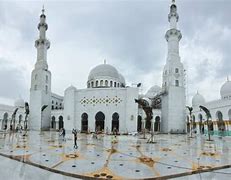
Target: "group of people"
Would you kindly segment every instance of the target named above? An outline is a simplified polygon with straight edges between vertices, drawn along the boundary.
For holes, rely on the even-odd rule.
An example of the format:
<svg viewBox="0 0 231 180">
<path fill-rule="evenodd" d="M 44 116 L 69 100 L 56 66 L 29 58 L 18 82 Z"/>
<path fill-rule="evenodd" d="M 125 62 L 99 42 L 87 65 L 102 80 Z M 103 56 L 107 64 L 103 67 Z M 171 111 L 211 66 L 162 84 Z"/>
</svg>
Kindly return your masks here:
<svg viewBox="0 0 231 180">
<path fill-rule="evenodd" d="M 74 148 L 77 149 L 78 148 L 77 143 L 77 130 L 74 128 L 73 127 L 72 133 L 74 137 Z M 60 130 L 60 134 L 58 135 L 62 136 L 63 141 L 66 141 L 65 137 L 66 133 L 66 132 L 65 128 L 61 128 Z"/>
<path fill-rule="evenodd" d="M 78 133 L 76 129 L 74 128 L 73 128 L 72 132 L 74 139 L 73 137 L 74 142 L 73 142 L 75 150 L 76 149 L 78 148 L 77 141 L 77 133 Z M 111 141 L 113 143 L 117 143 L 118 141 L 116 136 L 118 133 L 117 129 L 115 128 L 113 128 L 113 135 Z M 65 137 L 66 133 L 66 130 L 63 128 L 60 129 L 60 134 L 58 135 L 62 136 L 63 141 L 66 141 Z M 95 133 L 93 133 L 93 137 L 94 139 L 98 139 L 98 132 L 97 129 Z"/>
</svg>

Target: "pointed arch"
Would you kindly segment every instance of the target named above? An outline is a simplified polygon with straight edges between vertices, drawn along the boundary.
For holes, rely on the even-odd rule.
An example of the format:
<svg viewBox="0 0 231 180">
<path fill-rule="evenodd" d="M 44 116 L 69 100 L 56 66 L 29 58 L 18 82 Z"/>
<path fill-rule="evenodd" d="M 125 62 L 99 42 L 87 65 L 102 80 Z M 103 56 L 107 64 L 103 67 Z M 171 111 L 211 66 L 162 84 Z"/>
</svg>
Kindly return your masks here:
<svg viewBox="0 0 231 180">
<path fill-rule="evenodd" d="M 81 132 L 88 132 L 88 114 L 84 112 L 81 116 Z"/>
<path fill-rule="evenodd" d="M 114 132 L 114 131 L 119 132 L 119 115 L 116 111 L 114 114 L 113 112 L 112 119 L 112 126 L 111 131 Z"/>
<path fill-rule="evenodd" d="M 105 116 L 103 112 L 99 111 L 95 116 L 95 130 L 98 131 L 103 131 L 104 129 L 105 121 L 104 123 L 105 119 Z"/>
<path fill-rule="evenodd" d="M 59 129 L 64 128 L 64 125 L 63 116 L 59 116 Z"/>
</svg>

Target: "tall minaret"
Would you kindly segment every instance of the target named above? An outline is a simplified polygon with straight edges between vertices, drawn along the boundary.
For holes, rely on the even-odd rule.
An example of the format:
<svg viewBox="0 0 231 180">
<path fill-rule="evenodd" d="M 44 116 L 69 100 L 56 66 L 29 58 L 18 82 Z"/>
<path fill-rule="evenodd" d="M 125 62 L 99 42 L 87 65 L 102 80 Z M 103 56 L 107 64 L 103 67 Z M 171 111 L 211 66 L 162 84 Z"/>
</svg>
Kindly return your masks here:
<svg viewBox="0 0 231 180">
<path fill-rule="evenodd" d="M 49 129 L 50 125 L 51 107 L 51 73 L 48 69 L 47 58 L 47 50 L 48 50 L 50 46 L 50 42 L 46 39 L 46 32 L 48 28 L 48 26 L 46 22 L 46 17 L 44 13 L 45 11 L 43 7 L 42 12 L 40 16 L 40 21 L 38 25 L 39 34 L 39 38 L 35 41 L 35 46 L 37 49 L 37 60 L 34 68 L 31 75 L 30 101 L 30 113 L 29 128 L 35 130 L 42 130 Z"/>
<path fill-rule="evenodd" d="M 177 23 L 179 19 L 179 16 L 177 12 L 177 7 L 174 0 L 172 0 L 172 3 L 170 7 L 170 12 L 168 15 L 168 20 L 170 24 L 170 29 L 166 33 L 165 37 L 167 41 L 168 45 L 168 51 L 166 65 L 165 63 L 163 74 L 163 82 L 162 87 L 167 93 L 167 95 L 163 97 L 162 102 L 162 123 L 161 127 L 163 132 L 185 132 L 185 110 L 186 100 L 184 80 L 184 68 L 179 55 L 179 43 L 182 37 L 181 32 L 177 28 Z"/>
</svg>

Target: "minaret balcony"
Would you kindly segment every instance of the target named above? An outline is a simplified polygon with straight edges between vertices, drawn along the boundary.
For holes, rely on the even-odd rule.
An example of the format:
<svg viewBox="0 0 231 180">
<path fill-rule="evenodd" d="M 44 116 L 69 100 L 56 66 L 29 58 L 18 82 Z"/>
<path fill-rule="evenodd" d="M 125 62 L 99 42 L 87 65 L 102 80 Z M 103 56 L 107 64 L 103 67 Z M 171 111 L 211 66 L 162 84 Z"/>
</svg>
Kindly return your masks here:
<svg viewBox="0 0 231 180">
<path fill-rule="evenodd" d="M 35 41 L 35 46 L 36 48 L 40 46 L 41 45 L 45 45 L 47 48 L 48 50 L 50 48 L 50 44 L 49 40 L 45 39 L 39 39 Z"/>
<path fill-rule="evenodd" d="M 179 19 L 179 16 L 177 12 L 172 12 L 168 14 L 168 20 L 170 23 L 170 20 L 173 16 L 174 18 L 175 16 L 177 23 Z"/>
<path fill-rule="evenodd" d="M 182 36 L 181 32 L 179 30 L 175 29 L 171 29 L 167 31 L 165 37 L 167 41 L 168 41 L 170 37 L 172 37 L 177 36 L 179 41 L 181 40 Z"/>
<path fill-rule="evenodd" d="M 48 27 L 47 23 L 43 22 L 45 23 L 40 22 L 38 25 L 38 29 L 40 29 L 40 27 L 45 27 L 45 30 L 49 29 L 48 28 Z"/>
</svg>

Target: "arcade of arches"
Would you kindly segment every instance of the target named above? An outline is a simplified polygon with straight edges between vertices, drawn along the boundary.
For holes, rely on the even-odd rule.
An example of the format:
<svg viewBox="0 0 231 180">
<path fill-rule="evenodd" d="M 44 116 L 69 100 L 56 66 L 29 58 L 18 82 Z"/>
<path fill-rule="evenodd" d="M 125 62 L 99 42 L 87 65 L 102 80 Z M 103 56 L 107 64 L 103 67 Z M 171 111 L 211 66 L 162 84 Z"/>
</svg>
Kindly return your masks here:
<svg viewBox="0 0 231 180">
<path fill-rule="evenodd" d="M 161 123 L 160 118 L 160 116 L 156 116 L 154 122 L 154 131 L 156 132 L 160 131 L 160 121 Z M 142 130 L 142 117 L 139 115 L 138 114 L 137 121 L 137 132 L 141 132 Z M 149 120 L 150 121 L 146 121 L 145 124 L 145 129 L 148 129 L 146 130 L 151 131 L 152 126 L 151 125 L 151 121 Z"/>
<path fill-rule="evenodd" d="M 24 121 L 23 116 L 24 115 L 20 114 L 16 115 L 14 120 L 12 120 L 12 118 L 9 114 L 9 112 L 4 112 L 2 116 L 2 119 L 0 119 L 0 129 L 3 130 L 12 130 L 23 129 L 27 128 L 27 121 Z"/>
<path fill-rule="evenodd" d="M 196 122 L 195 119 L 195 115 L 192 115 L 192 122 L 193 128 L 195 128 L 198 132 L 199 133 L 203 134 L 208 132 L 209 129 L 210 131 L 210 133 L 214 135 L 224 136 L 228 135 L 229 137 L 231 134 L 231 109 L 229 109 L 229 110 L 225 112 L 228 114 L 224 114 L 224 111 L 219 111 L 221 110 L 216 111 L 209 120 L 208 127 L 207 124 L 207 117 L 202 115 L 203 114 L 199 113 Z M 187 127 L 188 127 L 190 123 L 189 118 L 188 116 L 187 118 Z M 226 117 L 225 119 L 223 118 Z"/>
<path fill-rule="evenodd" d="M 57 129 L 61 130 L 59 129 L 64 128 L 64 124 L 63 117 L 61 114 L 59 117 L 58 115 L 58 122 L 56 122 L 56 120 L 55 116 L 52 116 L 51 119 L 51 129 L 56 130 Z"/>
</svg>

